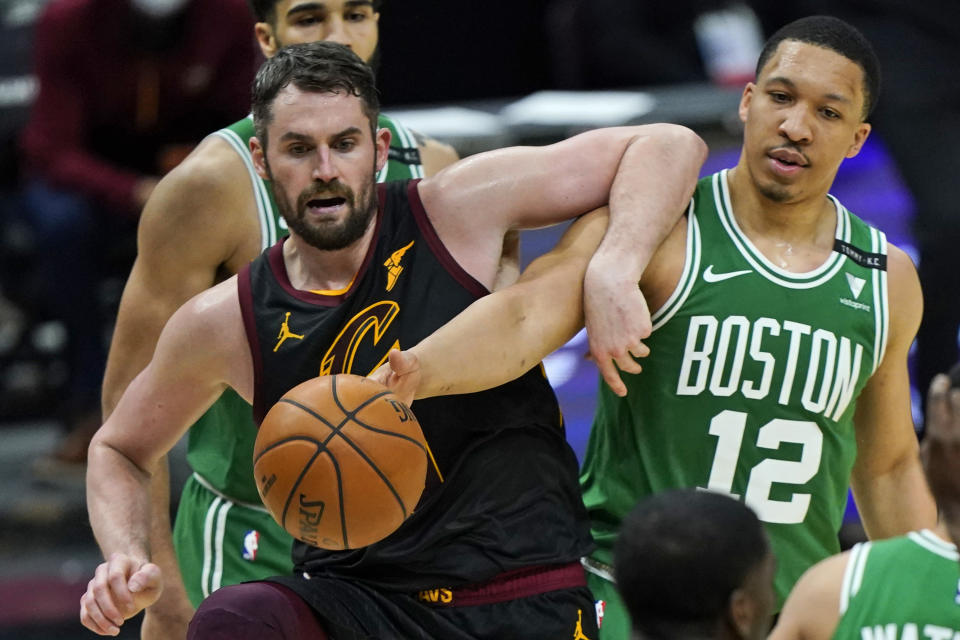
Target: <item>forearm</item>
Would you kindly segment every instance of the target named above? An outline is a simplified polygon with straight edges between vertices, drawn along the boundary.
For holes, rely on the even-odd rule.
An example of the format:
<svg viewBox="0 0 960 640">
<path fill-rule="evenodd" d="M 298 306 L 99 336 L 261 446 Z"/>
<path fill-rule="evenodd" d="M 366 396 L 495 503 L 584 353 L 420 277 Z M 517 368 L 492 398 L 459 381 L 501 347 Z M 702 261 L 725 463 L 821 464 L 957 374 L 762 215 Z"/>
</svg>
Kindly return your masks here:
<svg viewBox="0 0 960 640">
<path fill-rule="evenodd" d="M 873 475 L 855 472 L 852 481 L 853 489 L 859 513 L 868 537 L 872 539 L 881 539 L 904 534 L 909 531 L 937 526 L 937 509 L 923 474 L 919 456 L 903 458 L 900 463 L 884 473 Z"/>
<path fill-rule="evenodd" d="M 188 598 L 172 539 L 172 529 L 170 519 L 170 497 L 169 468 L 166 456 L 158 466 L 157 471 L 151 479 L 150 486 L 151 519 L 150 524 L 150 550 L 153 562 L 159 566 L 164 577 L 164 588 L 159 599 L 148 610 L 148 616 L 155 618 L 156 625 L 170 632 L 177 630 L 176 634 L 170 633 L 170 637 L 179 636 L 183 638 L 194 610 Z"/>
<path fill-rule="evenodd" d="M 459 315 L 409 350 L 419 358 L 421 379 L 415 398 L 475 392 L 491 388 L 519 377 L 572 337 L 582 325 L 582 303 L 579 282 L 562 287 L 553 288 L 522 281 L 513 286 L 480 299 Z"/>
<path fill-rule="evenodd" d="M 122 553 L 144 561 L 150 560 L 149 530 L 150 526 L 149 493 L 150 475 L 101 439 L 99 432 L 91 444 L 88 455 L 87 484 L 87 500 L 90 522 L 96 539 L 105 558 L 109 558 L 113 553 Z"/>
<path fill-rule="evenodd" d="M 650 127 L 648 134 L 636 136 L 626 147 L 611 189 L 609 228 L 593 259 L 614 266 L 633 282 L 637 282 L 651 258 L 686 209 L 696 185 L 700 168 L 706 156 L 707 148 L 700 138 L 687 129 L 673 125 L 658 125 Z"/>
</svg>

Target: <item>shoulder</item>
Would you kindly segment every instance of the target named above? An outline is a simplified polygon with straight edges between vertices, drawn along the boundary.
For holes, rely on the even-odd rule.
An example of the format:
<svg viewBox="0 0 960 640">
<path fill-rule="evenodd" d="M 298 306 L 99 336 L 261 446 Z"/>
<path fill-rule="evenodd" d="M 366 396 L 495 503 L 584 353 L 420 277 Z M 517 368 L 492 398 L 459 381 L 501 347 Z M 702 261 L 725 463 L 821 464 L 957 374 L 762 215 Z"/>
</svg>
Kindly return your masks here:
<svg viewBox="0 0 960 640">
<path fill-rule="evenodd" d="M 195 295 L 189 300 L 174 314 L 164 332 L 171 331 L 189 344 L 197 345 L 203 344 L 208 356 L 226 353 L 236 348 L 236 338 L 243 335 L 243 323 L 239 299 L 238 276 L 235 275 Z"/>
<path fill-rule="evenodd" d="M 888 291 L 891 331 L 892 335 L 902 332 L 911 343 L 919 326 L 923 311 L 923 297 L 917 271 L 912 260 L 906 252 L 894 245 L 889 244 L 887 257 Z"/>
<path fill-rule="evenodd" d="M 250 175 L 246 165 L 236 149 L 225 140 L 215 135 L 209 135 L 176 167 L 161 180 L 162 194 L 198 206 L 202 209 L 214 208 L 223 215 L 231 215 L 229 205 L 251 199 Z M 196 210 L 181 209 L 169 213 L 173 215 L 194 215 Z"/>
<path fill-rule="evenodd" d="M 770 636 L 770 640 L 802 639 L 809 640 L 826 640 L 832 637 L 840 618 L 841 593 L 851 554 L 849 551 L 826 559 L 807 570 L 793 588 L 780 614 L 777 625 Z"/>
<path fill-rule="evenodd" d="M 181 233 L 199 234 L 211 245 L 222 244 L 225 253 L 230 254 L 235 244 L 258 232 L 250 174 L 241 157 L 226 141 L 217 136 L 207 136 L 188 157 L 161 180 L 144 209 L 141 220 L 141 241 L 150 239 L 152 233 L 163 237 Z"/>
<path fill-rule="evenodd" d="M 391 140 L 391 147 L 405 147 L 412 144 L 418 149 L 425 176 L 431 176 L 447 166 L 456 162 L 460 159 L 456 150 L 450 145 L 424 135 L 419 132 L 405 126 L 402 122 L 382 113 L 379 117 L 379 126 L 389 128 L 394 135 Z"/>
</svg>

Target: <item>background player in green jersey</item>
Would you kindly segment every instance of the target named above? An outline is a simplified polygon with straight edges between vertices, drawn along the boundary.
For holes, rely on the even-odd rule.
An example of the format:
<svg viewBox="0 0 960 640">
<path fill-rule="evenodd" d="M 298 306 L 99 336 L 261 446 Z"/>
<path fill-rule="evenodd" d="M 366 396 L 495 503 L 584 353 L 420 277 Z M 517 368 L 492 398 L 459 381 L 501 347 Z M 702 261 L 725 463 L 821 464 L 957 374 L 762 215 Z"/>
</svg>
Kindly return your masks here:
<svg viewBox="0 0 960 640">
<path fill-rule="evenodd" d="M 683 489 L 669 491 L 645 498 L 625 518 L 615 546 L 616 575 L 618 586 L 631 617 L 634 639 L 759 640 L 767 636 L 775 599 L 773 581 L 776 563 L 763 527 L 752 510 L 736 500 L 718 493 Z"/>
<path fill-rule="evenodd" d="M 958 383 L 953 389 L 946 375 L 937 376 L 931 384 L 928 396 L 923 457 L 925 471 L 936 496 L 942 519 L 937 529 L 911 532 L 905 536 L 882 541 L 859 544 L 849 551 L 823 561 L 812 568 L 800 579 L 785 604 L 770 640 L 827 640 L 831 638 L 858 640 L 866 638 L 901 640 L 916 638 L 956 638 L 960 632 L 960 568 L 956 544 L 960 531 L 960 482 L 957 472 L 960 467 L 960 388 L 960 370 L 956 370 Z"/>
<path fill-rule="evenodd" d="M 623 516 L 645 495 L 672 488 L 708 488 L 743 497 L 765 524 L 778 560 L 777 592 L 781 601 L 804 570 L 836 552 L 848 486 L 852 486 L 868 536 L 883 538 L 934 525 L 937 512 L 922 473 L 910 409 L 907 355 L 920 321 L 922 298 L 915 269 L 907 255 L 827 195 L 841 162 L 857 154 L 871 130 L 866 120 L 879 88 L 879 74 L 869 42 L 842 20 L 818 16 L 792 22 L 770 38 L 758 62 L 757 79 L 745 87 L 738 112 L 745 127 L 741 156 L 736 168 L 702 179 L 685 221 L 677 226 L 645 269 L 632 262 L 632 246 L 607 233 L 585 271 L 583 300 L 592 353 L 604 378 L 580 480 L 598 548 L 587 561 L 595 594 L 607 603 L 602 636 L 624 638 L 630 627 L 612 580 L 612 544 Z M 560 345 L 581 319 L 576 262 L 560 270 L 545 263 L 519 286 L 482 302 L 466 324 L 451 323 L 434 344 L 415 347 L 425 385 L 417 394 L 467 392 L 520 370 Z M 638 281 L 653 314 L 654 332 L 650 335 L 646 309 L 628 295 Z M 418 366 L 398 356 L 393 361 L 403 373 Z M 456 340 L 479 331 L 489 340 Z M 635 358 L 649 354 L 642 371 Z"/>
<path fill-rule="evenodd" d="M 254 130 L 249 117 L 207 138 L 175 169 L 161 181 L 145 206 L 138 231 L 138 255 L 122 297 L 106 370 L 103 393 L 104 418 L 109 416 L 126 386 L 147 365 L 162 328 L 175 309 L 192 296 L 235 273 L 288 231 L 275 208 L 271 186 L 253 172 L 248 144 Z M 217 587 L 289 570 L 291 538 L 275 524 L 260 503 L 252 477 L 252 447 L 255 431 L 248 404 L 228 390 L 190 434 L 188 459 L 195 474 L 188 481 L 180 500 L 175 535 L 176 557 L 171 542 L 167 470 L 154 481 L 154 559 L 167 569 L 167 586 L 162 600 L 147 613 L 143 626 L 144 638 L 182 638 L 195 605 Z M 378 24 L 380 1 L 331 0 L 319 4 L 305 0 L 254 0 L 255 34 L 265 56 L 270 57 L 283 45 L 324 40 L 345 44 L 370 64 L 378 55 Z M 392 132 L 390 159 L 378 174 L 378 180 L 424 177 L 457 160 L 452 148 L 431 140 L 417 139 L 401 125 L 383 116 L 378 123 Z M 517 269 L 509 263 L 504 272 L 506 278 Z M 176 574 L 179 559 L 183 580 Z"/>
</svg>

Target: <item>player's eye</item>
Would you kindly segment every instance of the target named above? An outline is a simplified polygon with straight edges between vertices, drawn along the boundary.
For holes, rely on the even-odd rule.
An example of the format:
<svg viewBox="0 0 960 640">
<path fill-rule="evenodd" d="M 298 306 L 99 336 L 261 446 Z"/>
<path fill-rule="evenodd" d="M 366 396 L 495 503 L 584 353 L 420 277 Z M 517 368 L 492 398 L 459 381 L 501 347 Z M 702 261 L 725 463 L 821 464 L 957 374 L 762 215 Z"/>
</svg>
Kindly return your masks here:
<svg viewBox="0 0 960 640">
<path fill-rule="evenodd" d="M 288 153 L 295 156 L 300 156 L 304 155 L 309 152 L 309 146 L 302 144 L 295 144 L 288 147 Z"/>
<path fill-rule="evenodd" d="M 339 141 L 334 145 L 336 149 L 340 151 L 345 152 L 349 151 L 356 147 L 356 141 L 351 138 L 347 138 Z"/>
<path fill-rule="evenodd" d="M 345 19 L 350 22 L 362 22 L 368 19 L 369 15 L 367 11 L 361 10 L 351 10 L 345 13 Z"/>
<path fill-rule="evenodd" d="M 296 25 L 303 27 L 307 27 L 315 25 L 323 22 L 323 17 L 315 15 L 305 15 L 296 19 Z"/>
<path fill-rule="evenodd" d="M 784 104 L 789 102 L 789 96 L 785 93 L 777 91 L 773 91 L 769 93 L 769 94 L 772 101 L 779 104 Z"/>
</svg>

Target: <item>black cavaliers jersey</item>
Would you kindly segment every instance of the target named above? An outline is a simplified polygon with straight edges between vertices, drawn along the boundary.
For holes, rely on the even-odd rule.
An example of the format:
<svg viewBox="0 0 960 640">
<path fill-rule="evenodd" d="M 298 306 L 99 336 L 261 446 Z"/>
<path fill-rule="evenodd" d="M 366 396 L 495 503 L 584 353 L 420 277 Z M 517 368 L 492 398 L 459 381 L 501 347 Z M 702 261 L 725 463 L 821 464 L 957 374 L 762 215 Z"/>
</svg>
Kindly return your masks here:
<svg viewBox="0 0 960 640">
<path fill-rule="evenodd" d="M 566 440 L 557 400 L 539 366 L 514 381 L 485 392 L 420 400 L 412 406 L 434 455 L 442 481 L 432 472 L 417 510 L 394 534 L 374 545 L 354 551 L 326 551 L 295 541 L 293 553 L 298 572 L 363 580 L 382 588 L 413 590 L 480 582 L 507 570 L 576 560 L 591 549 L 589 530 L 577 482 L 577 461 Z M 368 375 L 386 360 L 389 349 L 412 347 L 489 291 L 462 269 L 442 245 L 425 213 L 415 181 L 378 184 L 379 203 L 374 240 L 351 286 L 345 292 L 310 292 L 293 289 L 286 274 L 281 243 L 269 249 L 239 274 L 240 301 L 255 368 L 254 412 L 259 424 L 268 409 L 290 388 L 317 375 L 344 373 Z"/>
</svg>

